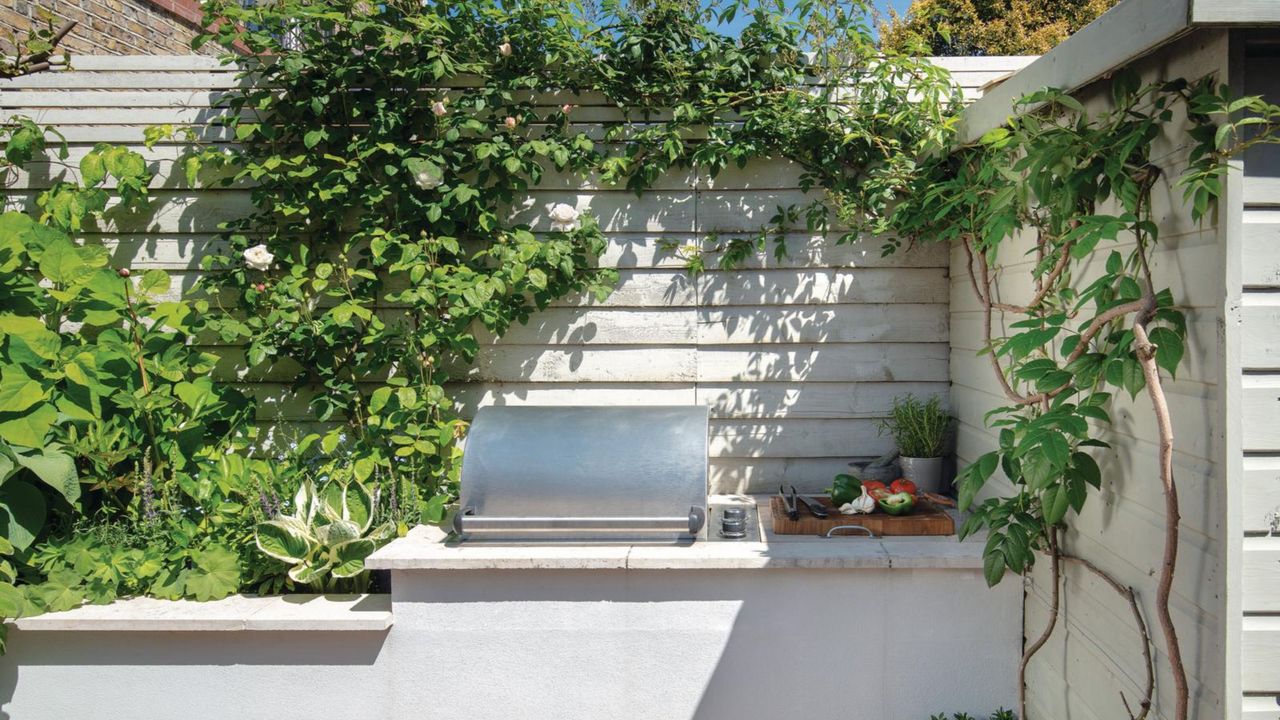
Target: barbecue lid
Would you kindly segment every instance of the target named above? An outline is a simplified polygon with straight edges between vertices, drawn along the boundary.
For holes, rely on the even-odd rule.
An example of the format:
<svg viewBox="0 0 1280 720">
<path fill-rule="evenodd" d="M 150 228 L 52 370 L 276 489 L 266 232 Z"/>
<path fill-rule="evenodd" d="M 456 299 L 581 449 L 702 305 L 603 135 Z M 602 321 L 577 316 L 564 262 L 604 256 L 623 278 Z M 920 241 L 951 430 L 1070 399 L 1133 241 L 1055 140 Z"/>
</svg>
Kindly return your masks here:
<svg viewBox="0 0 1280 720">
<path fill-rule="evenodd" d="M 705 520 L 707 483 L 708 409 L 703 406 L 584 407 L 490 406 L 479 410 L 468 434 L 461 472 L 461 508 L 454 528 L 467 537 L 562 539 L 616 538 L 622 535 L 693 536 Z"/>
</svg>

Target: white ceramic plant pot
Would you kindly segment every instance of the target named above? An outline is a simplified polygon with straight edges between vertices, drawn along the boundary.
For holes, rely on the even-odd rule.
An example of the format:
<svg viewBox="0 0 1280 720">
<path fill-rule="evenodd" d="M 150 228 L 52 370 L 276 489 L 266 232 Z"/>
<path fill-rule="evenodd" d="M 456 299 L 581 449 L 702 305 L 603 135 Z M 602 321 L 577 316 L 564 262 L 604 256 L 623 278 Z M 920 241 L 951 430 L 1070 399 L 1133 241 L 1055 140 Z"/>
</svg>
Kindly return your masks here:
<svg viewBox="0 0 1280 720">
<path fill-rule="evenodd" d="M 944 489 L 942 485 L 942 457 L 924 458 L 913 458 L 902 456 L 899 460 L 904 477 L 912 481 L 920 492 L 942 493 Z"/>
</svg>

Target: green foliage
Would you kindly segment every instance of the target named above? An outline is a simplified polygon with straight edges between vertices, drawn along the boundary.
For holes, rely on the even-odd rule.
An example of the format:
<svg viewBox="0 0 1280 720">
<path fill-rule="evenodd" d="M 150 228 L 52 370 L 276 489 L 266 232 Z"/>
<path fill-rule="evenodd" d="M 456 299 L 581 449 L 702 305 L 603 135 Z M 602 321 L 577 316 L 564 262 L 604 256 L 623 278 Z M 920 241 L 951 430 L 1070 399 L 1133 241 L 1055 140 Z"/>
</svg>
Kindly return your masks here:
<svg viewBox="0 0 1280 720">
<path fill-rule="evenodd" d="M 395 536 L 395 525 L 389 521 L 375 526 L 375 499 L 366 486 L 358 480 L 342 481 L 333 478 L 317 488 L 309 478 L 299 488 L 293 500 L 293 510 L 258 524 L 255 529 L 256 546 L 265 554 L 291 565 L 288 576 L 296 582 L 333 590 L 341 580 L 354 579 L 362 586 L 366 580 L 364 560 L 385 541 Z"/>
<path fill-rule="evenodd" d="M 1001 708 L 991 714 L 989 720 L 1017 720 L 1017 715 L 1012 711 Z M 977 720 L 967 713 L 961 712 L 959 713 L 954 713 L 950 716 L 950 720 Z M 945 713 L 939 713 L 931 716 L 931 720 L 948 720 L 948 715 Z"/>
<path fill-rule="evenodd" d="M 942 406 L 941 397 L 936 395 L 924 401 L 908 394 L 907 396 L 895 398 L 889 417 L 881 423 L 881 431 L 891 433 L 902 456 L 912 458 L 930 458 L 942 456 L 946 436 L 951 424 L 951 418 Z"/>
<path fill-rule="evenodd" d="M 65 23 L 60 29 L 53 24 L 56 18 L 53 12 L 41 6 L 35 6 L 36 20 L 24 34 L 11 26 L 0 31 L 0 42 L 5 48 L 5 54 L 0 56 L 0 78 L 10 78 L 28 74 L 49 68 L 52 63 L 54 50 L 69 28 Z M 69 63 L 69 54 L 63 52 L 61 63 L 65 65 Z"/>
<path fill-rule="evenodd" d="M 247 402 L 230 387 L 215 385 L 208 376 L 218 358 L 190 347 L 190 341 L 203 329 L 200 307 L 173 298 L 169 275 L 157 269 L 134 275 L 126 267 L 113 267 L 107 246 L 78 239 L 72 234 L 115 213 L 144 213 L 151 174 L 137 152 L 99 144 L 81 159 L 79 181 L 60 180 L 36 198 L 39 219 L 15 210 L 0 215 L 0 537 L 4 537 L 0 581 L 29 583 L 24 596 L 6 585 L 0 592 L 4 611 L 25 612 L 61 608 L 80 599 L 107 597 L 109 581 L 84 556 L 71 563 L 50 562 L 37 543 L 48 539 L 58 519 L 107 506 L 134 520 L 187 513 L 199 506 L 188 491 L 209 461 L 210 448 L 222 446 L 247 416 Z M 59 135 L 24 118 L 15 118 L 0 129 L 5 146 L 3 174 L 11 180 L 23 164 L 44 158 L 51 149 L 59 160 L 67 158 Z M 121 575 L 151 576 L 160 570 L 130 554 L 108 565 Z M 111 194 L 119 201 L 108 209 Z"/>
<path fill-rule="evenodd" d="M 1194 219 L 1203 218 L 1218 195 L 1226 158 L 1253 143 L 1271 141 L 1266 133 L 1249 134 L 1275 118 L 1278 109 L 1255 98 L 1233 99 L 1210 79 L 1192 83 L 1180 80 L 1141 86 L 1133 75 L 1118 72 L 1112 79 L 1111 109 L 1089 113 L 1075 98 L 1050 88 L 1020 99 L 1021 112 L 971 146 L 932 161 L 921 171 L 916 191 L 896 208 L 892 222 L 902 236 L 961 244 L 969 255 L 967 275 L 986 315 L 988 358 L 1011 404 L 988 412 L 986 424 L 999 430 L 999 447 L 961 470 L 957 479 L 960 507 L 972 511 L 960 531 L 961 538 L 986 528 L 985 575 L 993 585 L 1008 571 L 1024 573 L 1034 564 L 1034 550 L 1048 550 L 1056 527 L 1083 508 L 1091 489 L 1100 489 L 1103 475 L 1091 450 L 1108 445 L 1097 437 L 1110 420 L 1111 397 L 1118 391 L 1134 397 L 1146 387 L 1136 326 L 1148 333 L 1156 366 L 1173 377 L 1185 354 L 1187 323 L 1170 290 L 1156 286 L 1150 264 L 1159 229 L 1151 214 L 1151 190 L 1162 172 L 1151 155 L 1154 142 L 1182 115 L 1190 125 L 1191 164 L 1176 181 L 1183 188 Z M 995 290 L 1010 241 L 1032 238 L 1030 298 L 1017 303 Z M 979 494 L 998 470 L 1012 484 L 1013 492 L 979 501 Z M 1014 318 L 1002 336 L 991 319 L 995 311 Z"/>
</svg>

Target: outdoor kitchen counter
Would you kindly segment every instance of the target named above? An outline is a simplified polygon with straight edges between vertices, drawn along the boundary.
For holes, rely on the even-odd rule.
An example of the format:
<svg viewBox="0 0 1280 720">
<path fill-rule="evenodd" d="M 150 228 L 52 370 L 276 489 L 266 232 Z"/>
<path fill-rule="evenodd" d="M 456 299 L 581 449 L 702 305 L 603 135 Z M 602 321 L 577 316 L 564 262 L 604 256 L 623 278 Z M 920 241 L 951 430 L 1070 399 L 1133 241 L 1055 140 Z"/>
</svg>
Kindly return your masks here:
<svg viewBox="0 0 1280 720">
<path fill-rule="evenodd" d="M 519 570 L 624 569 L 628 570 L 725 569 L 877 569 L 895 568 L 940 569 L 981 569 L 985 536 L 977 535 L 960 542 L 953 536 L 870 538 L 863 536 L 844 536 L 826 539 L 807 535 L 775 535 L 771 530 L 769 496 L 712 496 L 712 502 L 754 503 L 759 510 L 763 542 L 704 541 L 686 545 L 626 544 L 526 544 L 481 542 L 463 543 L 449 542 L 447 533 L 434 526 L 419 526 L 369 557 L 366 566 L 375 569 L 402 570 Z"/>
</svg>

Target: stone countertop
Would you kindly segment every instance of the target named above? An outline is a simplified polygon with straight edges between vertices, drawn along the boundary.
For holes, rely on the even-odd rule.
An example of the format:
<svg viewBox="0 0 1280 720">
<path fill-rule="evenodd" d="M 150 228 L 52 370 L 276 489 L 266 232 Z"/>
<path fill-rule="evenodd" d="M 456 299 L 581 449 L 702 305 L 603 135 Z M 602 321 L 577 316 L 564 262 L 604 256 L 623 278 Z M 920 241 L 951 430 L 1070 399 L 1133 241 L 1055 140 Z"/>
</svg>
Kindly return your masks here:
<svg viewBox="0 0 1280 720">
<path fill-rule="evenodd" d="M 868 538 L 864 536 L 844 536 L 826 539 L 803 535 L 776 536 L 772 531 L 768 496 L 712 496 L 711 503 L 753 503 L 758 507 L 762 542 L 707 541 L 688 544 L 625 544 L 454 542 L 444 530 L 433 526 L 420 526 L 374 553 L 366 562 L 369 568 L 396 570 L 527 570 L 534 569 L 609 570 L 803 569 L 981 569 L 985 537 L 979 535 L 960 542 L 953 536 Z"/>
<path fill-rule="evenodd" d="M 71 610 L 17 619 L 9 623 L 21 631 L 65 631 L 192 632 L 215 631 L 385 631 L 393 625 L 390 595 L 329 595 L 296 594 L 277 596 L 256 596 L 234 595 L 217 601 L 167 600 L 143 597 L 121 600 L 105 605 L 87 605 Z"/>
</svg>

